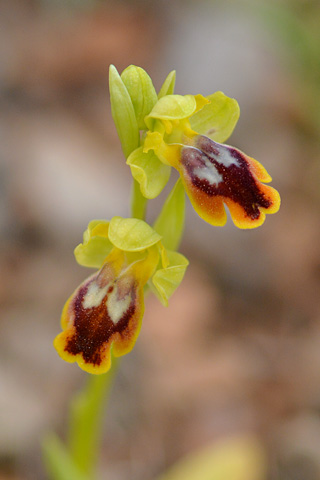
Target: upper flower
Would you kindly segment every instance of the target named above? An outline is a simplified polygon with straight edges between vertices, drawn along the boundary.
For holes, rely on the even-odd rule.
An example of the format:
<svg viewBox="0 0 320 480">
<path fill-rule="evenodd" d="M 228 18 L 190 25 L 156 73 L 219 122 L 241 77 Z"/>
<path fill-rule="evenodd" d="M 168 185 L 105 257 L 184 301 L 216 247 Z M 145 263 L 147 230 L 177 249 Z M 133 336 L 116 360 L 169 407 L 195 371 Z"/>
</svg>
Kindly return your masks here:
<svg viewBox="0 0 320 480">
<path fill-rule="evenodd" d="M 179 172 L 186 191 L 196 211 L 204 220 L 213 225 L 221 226 L 225 224 L 227 219 L 224 204 L 228 207 L 235 225 L 241 228 L 253 228 L 262 224 L 266 213 L 274 213 L 279 209 L 280 199 L 277 191 L 261 182 L 271 182 L 271 178 L 262 165 L 239 150 L 221 143 L 231 134 L 239 114 L 237 103 L 227 97 L 221 91 L 206 98 L 200 95 L 192 96 L 167 95 L 159 100 L 145 119 L 148 129 L 143 145 L 130 154 L 127 162 L 131 167 L 134 176 L 137 165 L 141 166 L 147 160 L 153 162 L 153 175 L 160 166 L 172 166 Z M 167 183 L 163 175 L 161 188 Z M 143 182 L 140 183 L 142 193 L 147 194 L 143 190 Z M 152 177 L 149 175 L 149 185 Z"/>
<path fill-rule="evenodd" d="M 115 357 L 128 353 L 133 347 L 139 333 L 144 310 L 144 286 L 149 281 L 150 286 L 165 306 L 170 296 L 182 280 L 188 262 L 183 255 L 164 248 L 159 234 L 142 220 L 114 217 L 110 222 L 101 220 L 92 220 L 84 234 L 83 242 L 75 250 L 75 258 L 82 266 L 98 268 L 99 270 L 84 281 L 75 291 L 67 301 L 64 307 L 61 320 L 63 332 L 56 337 L 54 344 L 61 357 L 68 362 L 76 361 L 83 370 L 98 374 L 106 372 L 111 366 L 111 351 Z"/>
<path fill-rule="evenodd" d="M 119 76 L 114 68 L 110 68 L 110 86 L 113 114 L 124 151 L 134 179 L 139 183 L 141 192 L 145 198 L 155 198 L 169 181 L 171 166 L 178 171 L 185 189 L 197 213 L 206 221 L 213 225 L 224 225 L 227 218 L 224 204 L 228 207 L 235 225 L 241 228 L 253 228 L 262 224 L 266 213 L 275 213 L 280 207 L 280 198 L 278 192 L 271 187 L 264 185 L 272 180 L 262 165 L 252 158 L 235 148 L 223 144 L 231 134 L 239 118 L 239 107 L 237 102 L 220 92 L 204 97 L 200 95 L 174 95 L 174 72 L 168 75 L 157 97 L 150 78 L 145 71 L 138 67 L 130 66 Z"/>
</svg>

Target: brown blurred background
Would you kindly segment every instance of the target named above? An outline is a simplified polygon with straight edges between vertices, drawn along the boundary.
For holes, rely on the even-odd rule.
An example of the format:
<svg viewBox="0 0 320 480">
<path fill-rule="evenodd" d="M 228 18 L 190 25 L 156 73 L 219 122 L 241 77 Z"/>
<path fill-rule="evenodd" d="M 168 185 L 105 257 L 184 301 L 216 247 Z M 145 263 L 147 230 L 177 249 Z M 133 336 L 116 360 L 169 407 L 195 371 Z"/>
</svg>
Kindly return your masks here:
<svg viewBox="0 0 320 480">
<path fill-rule="evenodd" d="M 192 261 L 184 281 L 165 310 L 153 297 L 148 299 L 143 328 L 134 351 L 123 359 L 110 402 L 100 466 L 101 480 L 151 480 L 186 453 L 234 434 L 255 434 L 269 458 L 265 480 L 320 480 L 320 320 L 319 292 L 320 276 L 319 221 L 320 125 L 320 1 L 282 0 L 275 2 L 190 1 L 2 0 L 0 4 L 0 272 L 0 480 L 44 480 L 40 443 L 45 432 L 54 430 L 65 436 L 69 399 L 87 378 L 85 373 L 61 360 L 52 347 L 52 340 L 59 331 L 59 317 L 65 299 L 88 273 L 74 262 L 73 251 L 90 219 L 129 215 L 130 172 L 125 164 L 110 113 L 108 93 L 108 65 L 113 62 L 120 72 L 131 63 L 144 67 L 153 79 L 157 90 L 170 70 L 177 69 L 176 93 L 209 93 L 220 90 L 239 101 L 242 116 L 230 142 L 265 165 L 283 199 L 279 214 L 267 217 L 264 227 L 251 231 L 238 231 L 230 220 L 224 229 L 213 228 L 203 222 L 188 205 L 186 233 L 180 250 Z M 152 222 L 169 189 L 149 207 L 148 219 Z"/>
</svg>

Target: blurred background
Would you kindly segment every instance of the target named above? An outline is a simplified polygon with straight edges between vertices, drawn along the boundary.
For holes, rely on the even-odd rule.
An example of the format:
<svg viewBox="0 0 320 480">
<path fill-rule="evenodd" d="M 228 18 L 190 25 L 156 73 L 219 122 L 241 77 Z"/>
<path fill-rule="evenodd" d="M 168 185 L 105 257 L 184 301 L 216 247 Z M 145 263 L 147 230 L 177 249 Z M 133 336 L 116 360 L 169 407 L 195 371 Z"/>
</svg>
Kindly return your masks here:
<svg viewBox="0 0 320 480">
<path fill-rule="evenodd" d="M 192 262 L 184 280 L 166 310 L 150 295 L 140 337 L 133 352 L 123 359 L 110 401 L 100 465 L 101 480 L 152 480 L 185 454 L 234 436 L 253 435 L 267 459 L 258 480 L 320 480 L 320 248 L 319 196 L 320 168 L 320 4 L 318 0 L 195 1 L 1 0 L 0 5 L 0 297 L 0 480 L 45 480 L 40 444 L 44 433 L 53 430 L 65 436 L 69 399 L 84 383 L 87 375 L 76 366 L 64 363 L 53 349 L 52 340 L 59 331 L 60 312 L 67 297 L 89 273 L 75 263 L 73 253 L 90 219 L 129 216 L 130 172 L 125 163 L 111 118 L 108 89 L 108 67 L 111 62 L 121 71 L 131 63 L 146 68 L 158 90 L 170 70 L 177 70 L 176 93 L 210 94 L 219 89 L 238 100 L 241 110 L 240 120 L 229 142 L 259 160 L 273 176 L 273 186 L 281 192 L 282 206 L 278 215 L 268 216 L 263 227 L 252 231 L 238 231 L 229 220 L 225 229 L 213 228 L 203 222 L 188 205 L 186 231 L 181 250 Z M 169 188 L 148 209 L 148 220 L 153 221 Z"/>
</svg>

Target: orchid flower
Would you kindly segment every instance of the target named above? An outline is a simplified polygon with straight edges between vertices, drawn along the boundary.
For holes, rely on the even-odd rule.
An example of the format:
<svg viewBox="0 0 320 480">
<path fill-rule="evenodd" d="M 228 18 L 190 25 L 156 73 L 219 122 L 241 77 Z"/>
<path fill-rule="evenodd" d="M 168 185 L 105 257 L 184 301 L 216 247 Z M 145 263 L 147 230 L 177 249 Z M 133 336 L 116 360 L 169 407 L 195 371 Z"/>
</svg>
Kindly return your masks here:
<svg viewBox="0 0 320 480">
<path fill-rule="evenodd" d="M 63 332 L 56 337 L 54 344 L 61 357 L 68 362 L 77 362 L 82 369 L 90 373 L 98 374 L 106 372 L 111 367 L 111 352 L 116 358 L 131 351 L 139 334 L 144 310 L 144 287 L 148 282 L 164 305 L 168 304 L 168 299 L 181 282 L 188 263 L 184 256 L 176 252 L 168 250 L 163 246 L 160 235 L 144 221 L 130 218 L 115 217 L 110 221 L 92 220 L 84 234 L 83 243 L 75 248 L 75 257 L 80 265 L 95 268 L 99 270 L 87 278 L 74 292 L 67 301 L 64 307 L 61 320 Z"/>
<path fill-rule="evenodd" d="M 172 167 L 178 171 L 187 194 L 196 212 L 207 222 L 216 226 L 223 226 L 227 219 L 225 204 L 228 208 L 234 223 L 238 228 L 256 228 L 264 222 L 266 214 L 278 212 L 281 198 L 275 189 L 264 184 L 271 181 L 271 177 L 260 163 L 239 150 L 224 143 L 231 134 L 238 120 L 240 113 L 238 103 L 221 92 L 217 92 L 207 97 L 200 95 L 173 95 L 174 81 L 174 71 L 169 75 L 157 97 L 149 76 L 139 67 L 130 66 L 118 78 L 126 92 L 128 102 L 132 104 L 132 119 L 127 130 L 130 139 L 136 138 L 130 147 L 124 149 L 133 177 L 139 183 L 141 192 L 145 198 L 152 199 L 159 195 L 168 182 Z M 111 74 L 111 80 L 118 81 Z M 127 144 L 126 137 L 123 144 Z M 148 102 L 142 100 L 148 98 Z"/>
</svg>

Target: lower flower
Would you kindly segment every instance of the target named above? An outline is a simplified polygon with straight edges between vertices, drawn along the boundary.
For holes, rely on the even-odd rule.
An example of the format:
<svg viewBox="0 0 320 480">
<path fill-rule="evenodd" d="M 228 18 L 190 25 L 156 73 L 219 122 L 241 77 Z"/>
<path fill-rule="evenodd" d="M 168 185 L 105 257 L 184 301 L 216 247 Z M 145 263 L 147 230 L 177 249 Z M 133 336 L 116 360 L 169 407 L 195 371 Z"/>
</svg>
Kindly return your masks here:
<svg viewBox="0 0 320 480">
<path fill-rule="evenodd" d="M 64 331 L 56 337 L 54 344 L 60 355 L 65 360 L 71 362 L 77 361 L 80 367 L 84 370 L 91 373 L 104 373 L 110 368 L 111 360 L 111 348 L 114 356 L 120 356 L 129 352 L 133 347 L 139 332 L 144 311 L 143 290 L 144 282 L 139 276 L 139 270 L 135 264 L 128 267 L 124 258 L 122 265 L 108 258 L 99 272 L 91 276 L 80 285 L 67 302 L 63 310 L 61 322 Z M 112 256 L 120 252 L 112 251 Z"/>
<path fill-rule="evenodd" d="M 60 356 L 67 362 L 77 362 L 82 369 L 90 373 L 101 374 L 109 370 L 112 356 L 119 357 L 131 351 L 139 334 L 144 312 L 144 286 L 150 280 L 150 286 L 162 302 L 167 306 L 168 299 L 182 280 L 188 261 L 180 254 L 166 250 L 161 243 L 161 236 L 145 222 L 135 219 L 124 219 L 115 216 L 111 221 L 92 221 L 84 234 L 84 242 L 75 249 L 75 255 L 80 264 L 91 267 L 101 266 L 99 270 L 84 281 L 75 291 L 67 301 L 62 312 L 61 323 L 63 331 L 54 339 L 54 345 Z"/>
</svg>

